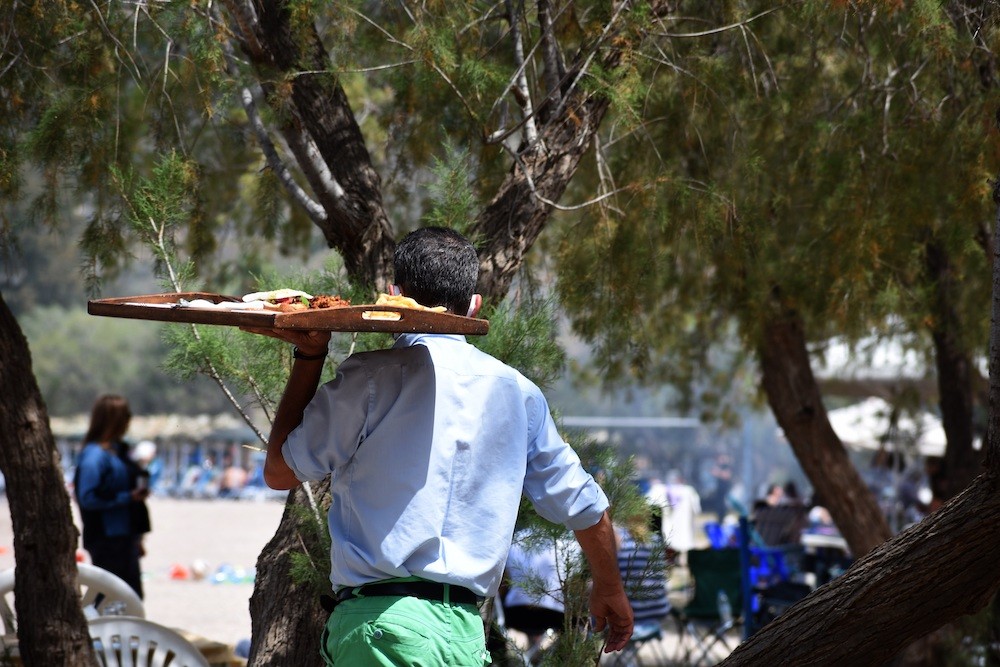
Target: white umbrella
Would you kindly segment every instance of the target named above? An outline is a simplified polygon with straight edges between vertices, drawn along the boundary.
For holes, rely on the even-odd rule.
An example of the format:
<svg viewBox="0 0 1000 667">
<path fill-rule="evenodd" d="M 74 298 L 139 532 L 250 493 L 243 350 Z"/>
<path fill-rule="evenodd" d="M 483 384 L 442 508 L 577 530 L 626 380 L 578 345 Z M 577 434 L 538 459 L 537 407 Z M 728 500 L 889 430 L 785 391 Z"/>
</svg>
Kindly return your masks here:
<svg viewBox="0 0 1000 667">
<path fill-rule="evenodd" d="M 894 432 L 890 434 L 892 406 L 882 398 L 870 397 L 862 402 L 827 412 L 831 424 L 845 446 L 854 449 L 876 450 L 882 447 L 892 450 L 898 445 L 903 449 L 911 449 L 924 456 L 943 456 L 946 445 L 946 437 L 940 420 L 933 414 L 926 412 L 915 415 L 905 414 L 899 417 Z"/>
</svg>

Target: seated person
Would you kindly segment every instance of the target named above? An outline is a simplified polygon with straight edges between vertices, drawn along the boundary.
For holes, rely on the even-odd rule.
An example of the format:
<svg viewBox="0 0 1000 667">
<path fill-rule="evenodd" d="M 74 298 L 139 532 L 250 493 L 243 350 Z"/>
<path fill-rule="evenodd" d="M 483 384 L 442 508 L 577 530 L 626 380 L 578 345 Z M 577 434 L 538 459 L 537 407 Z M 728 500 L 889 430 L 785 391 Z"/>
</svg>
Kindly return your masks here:
<svg viewBox="0 0 1000 667">
<path fill-rule="evenodd" d="M 660 509 L 654 507 L 648 528 L 641 535 L 638 530 L 634 534 L 621 526 L 616 532 L 618 539 L 618 562 L 627 595 L 634 613 L 635 625 L 634 638 L 658 631 L 662 621 L 670 612 L 671 604 L 668 598 L 668 551 L 659 528 L 661 524 Z"/>
<path fill-rule="evenodd" d="M 799 543 L 802 532 L 808 521 L 808 510 L 801 502 L 791 499 L 786 500 L 786 493 L 777 483 L 769 486 L 766 498 L 755 503 L 751 519 L 755 530 L 766 546 L 779 546 Z"/>
</svg>

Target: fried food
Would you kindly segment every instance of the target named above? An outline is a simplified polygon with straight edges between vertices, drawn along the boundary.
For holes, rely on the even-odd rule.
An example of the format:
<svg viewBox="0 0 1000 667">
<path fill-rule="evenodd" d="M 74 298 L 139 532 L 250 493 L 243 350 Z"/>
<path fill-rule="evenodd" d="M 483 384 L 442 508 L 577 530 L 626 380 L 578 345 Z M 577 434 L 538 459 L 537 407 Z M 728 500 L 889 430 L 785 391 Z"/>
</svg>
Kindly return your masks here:
<svg viewBox="0 0 1000 667">
<path fill-rule="evenodd" d="M 310 300 L 309 307 L 311 309 L 334 308 L 347 307 L 351 305 L 350 301 L 342 298 L 340 296 L 322 295 L 317 295 Z"/>
<path fill-rule="evenodd" d="M 414 299 L 400 295 L 392 295 L 385 293 L 380 293 L 375 305 L 382 305 L 413 309 L 441 313 L 447 311 L 446 307 L 442 306 L 427 307 L 420 304 Z"/>
</svg>

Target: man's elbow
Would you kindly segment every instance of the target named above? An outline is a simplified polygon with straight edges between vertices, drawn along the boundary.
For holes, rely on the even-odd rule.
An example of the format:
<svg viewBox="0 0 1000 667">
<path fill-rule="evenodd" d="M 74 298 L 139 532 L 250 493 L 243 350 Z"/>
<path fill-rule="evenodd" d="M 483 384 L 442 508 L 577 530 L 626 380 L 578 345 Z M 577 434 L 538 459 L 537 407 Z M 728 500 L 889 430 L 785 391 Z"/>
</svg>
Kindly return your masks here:
<svg viewBox="0 0 1000 667">
<path fill-rule="evenodd" d="M 289 490 L 297 486 L 301 483 L 295 476 L 290 469 L 278 470 L 269 467 L 265 467 L 263 476 L 265 484 L 270 488 L 276 490 Z"/>
</svg>

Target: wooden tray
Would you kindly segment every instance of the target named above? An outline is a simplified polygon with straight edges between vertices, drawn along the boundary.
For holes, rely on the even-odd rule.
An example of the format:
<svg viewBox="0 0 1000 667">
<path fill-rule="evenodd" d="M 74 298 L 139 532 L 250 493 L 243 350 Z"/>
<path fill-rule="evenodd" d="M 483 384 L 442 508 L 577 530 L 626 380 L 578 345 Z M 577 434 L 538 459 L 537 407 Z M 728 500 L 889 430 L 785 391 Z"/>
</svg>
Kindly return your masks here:
<svg viewBox="0 0 1000 667">
<path fill-rule="evenodd" d="M 399 307 L 367 304 L 339 308 L 313 309 L 295 312 L 214 310 L 178 306 L 178 300 L 204 299 L 218 303 L 223 301 L 240 302 L 238 297 L 202 292 L 183 292 L 178 293 L 152 294 L 92 300 L 88 301 L 88 311 L 91 315 L 181 323 L 284 329 L 326 330 L 343 332 L 442 333 L 473 335 L 485 335 L 489 329 L 489 320 Z M 399 320 L 367 319 L 365 313 L 388 312 L 399 313 Z"/>
</svg>

